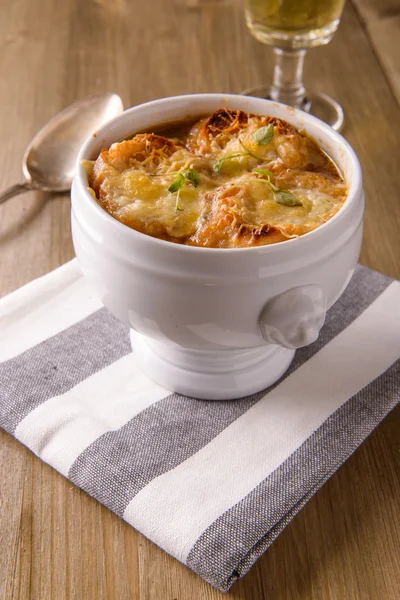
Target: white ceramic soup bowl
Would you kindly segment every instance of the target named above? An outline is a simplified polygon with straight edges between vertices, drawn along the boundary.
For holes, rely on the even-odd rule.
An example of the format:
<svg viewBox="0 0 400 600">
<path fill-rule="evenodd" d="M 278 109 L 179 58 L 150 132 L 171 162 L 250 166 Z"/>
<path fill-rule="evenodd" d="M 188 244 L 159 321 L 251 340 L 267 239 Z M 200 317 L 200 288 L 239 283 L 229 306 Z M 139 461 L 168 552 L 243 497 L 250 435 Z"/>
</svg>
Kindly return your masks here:
<svg viewBox="0 0 400 600">
<path fill-rule="evenodd" d="M 136 356 L 148 376 L 170 390 L 198 398 L 217 399 L 238 398 L 263 389 L 275 382 L 288 368 L 296 349 L 315 341 L 324 322 L 325 312 L 337 300 L 348 284 L 358 260 L 362 236 L 363 198 L 361 169 L 356 155 L 344 138 L 318 119 L 295 109 L 266 100 L 236 95 L 202 94 L 166 98 L 131 108 L 104 126 L 85 142 L 79 155 L 72 190 L 72 234 L 77 258 L 88 282 L 107 308 L 131 329 L 131 339 Z M 272 245 L 249 248 L 221 249 L 185 246 L 153 238 L 123 225 L 104 211 L 89 194 L 86 172 L 81 165 L 81 159 L 95 159 L 102 148 L 155 124 L 211 113 L 220 107 L 225 107 L 283 118 L 298 128 L 306 130 L 335 161 L 349 186 L 348 198 L 338 213 L 319 228 L 301 237 Z"/>
</svg>

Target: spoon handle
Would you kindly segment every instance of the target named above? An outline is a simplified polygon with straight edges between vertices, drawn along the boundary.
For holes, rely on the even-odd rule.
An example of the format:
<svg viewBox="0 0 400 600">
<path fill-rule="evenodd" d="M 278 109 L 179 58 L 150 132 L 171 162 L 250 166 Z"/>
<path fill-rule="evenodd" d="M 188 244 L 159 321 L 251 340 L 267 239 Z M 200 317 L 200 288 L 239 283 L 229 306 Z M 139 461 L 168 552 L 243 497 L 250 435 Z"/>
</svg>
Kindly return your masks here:
<svg viewBox="0 0 400 600">
<path fill-rule="evenodd" d="M 6 201 L 10 198 L 19 194 L 23 193 L 32 189 L 32 185 L 27 181 L 22 183 L 12 185 L 1 193 L 0 194 L 0 205 Z"/>
</svg>

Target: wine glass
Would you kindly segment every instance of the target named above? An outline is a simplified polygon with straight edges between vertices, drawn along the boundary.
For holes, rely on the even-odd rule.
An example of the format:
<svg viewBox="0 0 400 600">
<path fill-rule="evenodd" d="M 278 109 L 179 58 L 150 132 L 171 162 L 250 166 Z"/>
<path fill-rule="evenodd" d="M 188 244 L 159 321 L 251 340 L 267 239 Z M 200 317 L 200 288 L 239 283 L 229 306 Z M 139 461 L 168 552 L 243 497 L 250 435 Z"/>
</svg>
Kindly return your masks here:
<svg viewBox="0 0 400 600">
<path fill-rule="evenodd" d="M 305 55 L 308 49 L 329 43 L 338 27 L 345 0 L 244 0 L 246 21 L 253 36 L 258 40 L 273 47 L 275 56 L 275 64 L 272 85 L 244 90 L 243 94 L 267 98 L 302 109 L 318 117 L 339 131 L 343 128 L 344 116 L 341 106 L 332 98 L 325 93 L 315 94 L 306 92 L 303 82 L 303 66 Z"/>
</svg>

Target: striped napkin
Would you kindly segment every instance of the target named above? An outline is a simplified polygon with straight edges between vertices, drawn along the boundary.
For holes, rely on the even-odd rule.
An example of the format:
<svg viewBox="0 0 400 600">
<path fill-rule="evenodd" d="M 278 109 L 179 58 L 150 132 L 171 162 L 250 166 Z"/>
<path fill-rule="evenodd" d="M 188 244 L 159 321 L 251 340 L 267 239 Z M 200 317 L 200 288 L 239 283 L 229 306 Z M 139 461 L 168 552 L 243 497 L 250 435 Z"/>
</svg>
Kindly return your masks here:
<svg viewBox="0 0 400 600">
<path fill-rule="evenodd" d="M 272 388 L 240 400 L 216 402 L 202 401 L 174 394 L 145 378 L 138 369 L 129 341 L 128 330 L 107 312 L 86 286 L 75 260 L 0 300 L 0 425 L 46 462 L 221 591 L 226 591 L 238 577 L 242 577 L 310 498 L 399 401 L 400 337 L 400 283 L 359 266 L 348 288 L 329 313 L 318 342 L 297 352 L 289 371 Z"/>
</svg>

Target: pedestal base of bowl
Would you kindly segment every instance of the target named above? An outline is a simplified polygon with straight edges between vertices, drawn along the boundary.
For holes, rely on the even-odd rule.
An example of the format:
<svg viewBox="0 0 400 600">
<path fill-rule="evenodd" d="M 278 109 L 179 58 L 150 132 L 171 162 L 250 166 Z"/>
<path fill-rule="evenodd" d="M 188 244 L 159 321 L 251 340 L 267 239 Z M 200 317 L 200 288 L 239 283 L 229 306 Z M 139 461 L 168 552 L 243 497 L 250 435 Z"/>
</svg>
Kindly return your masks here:
<svg viewBox="0 0 400 600">
<path fill-rule="evenodd" d="M 293 359 L 295 351 L 272 345 L 268 345 L 256 348 L 235 350 L 193 350 L 161 343 L 131 330 L 130 334 L 132 347 L 142 369 L 149 378 L 171 391 L 195 398 L 210 400 L 223 400 L 239 398 L 261 391 L 276 382 L 287 370 Z"/>
</svg>

